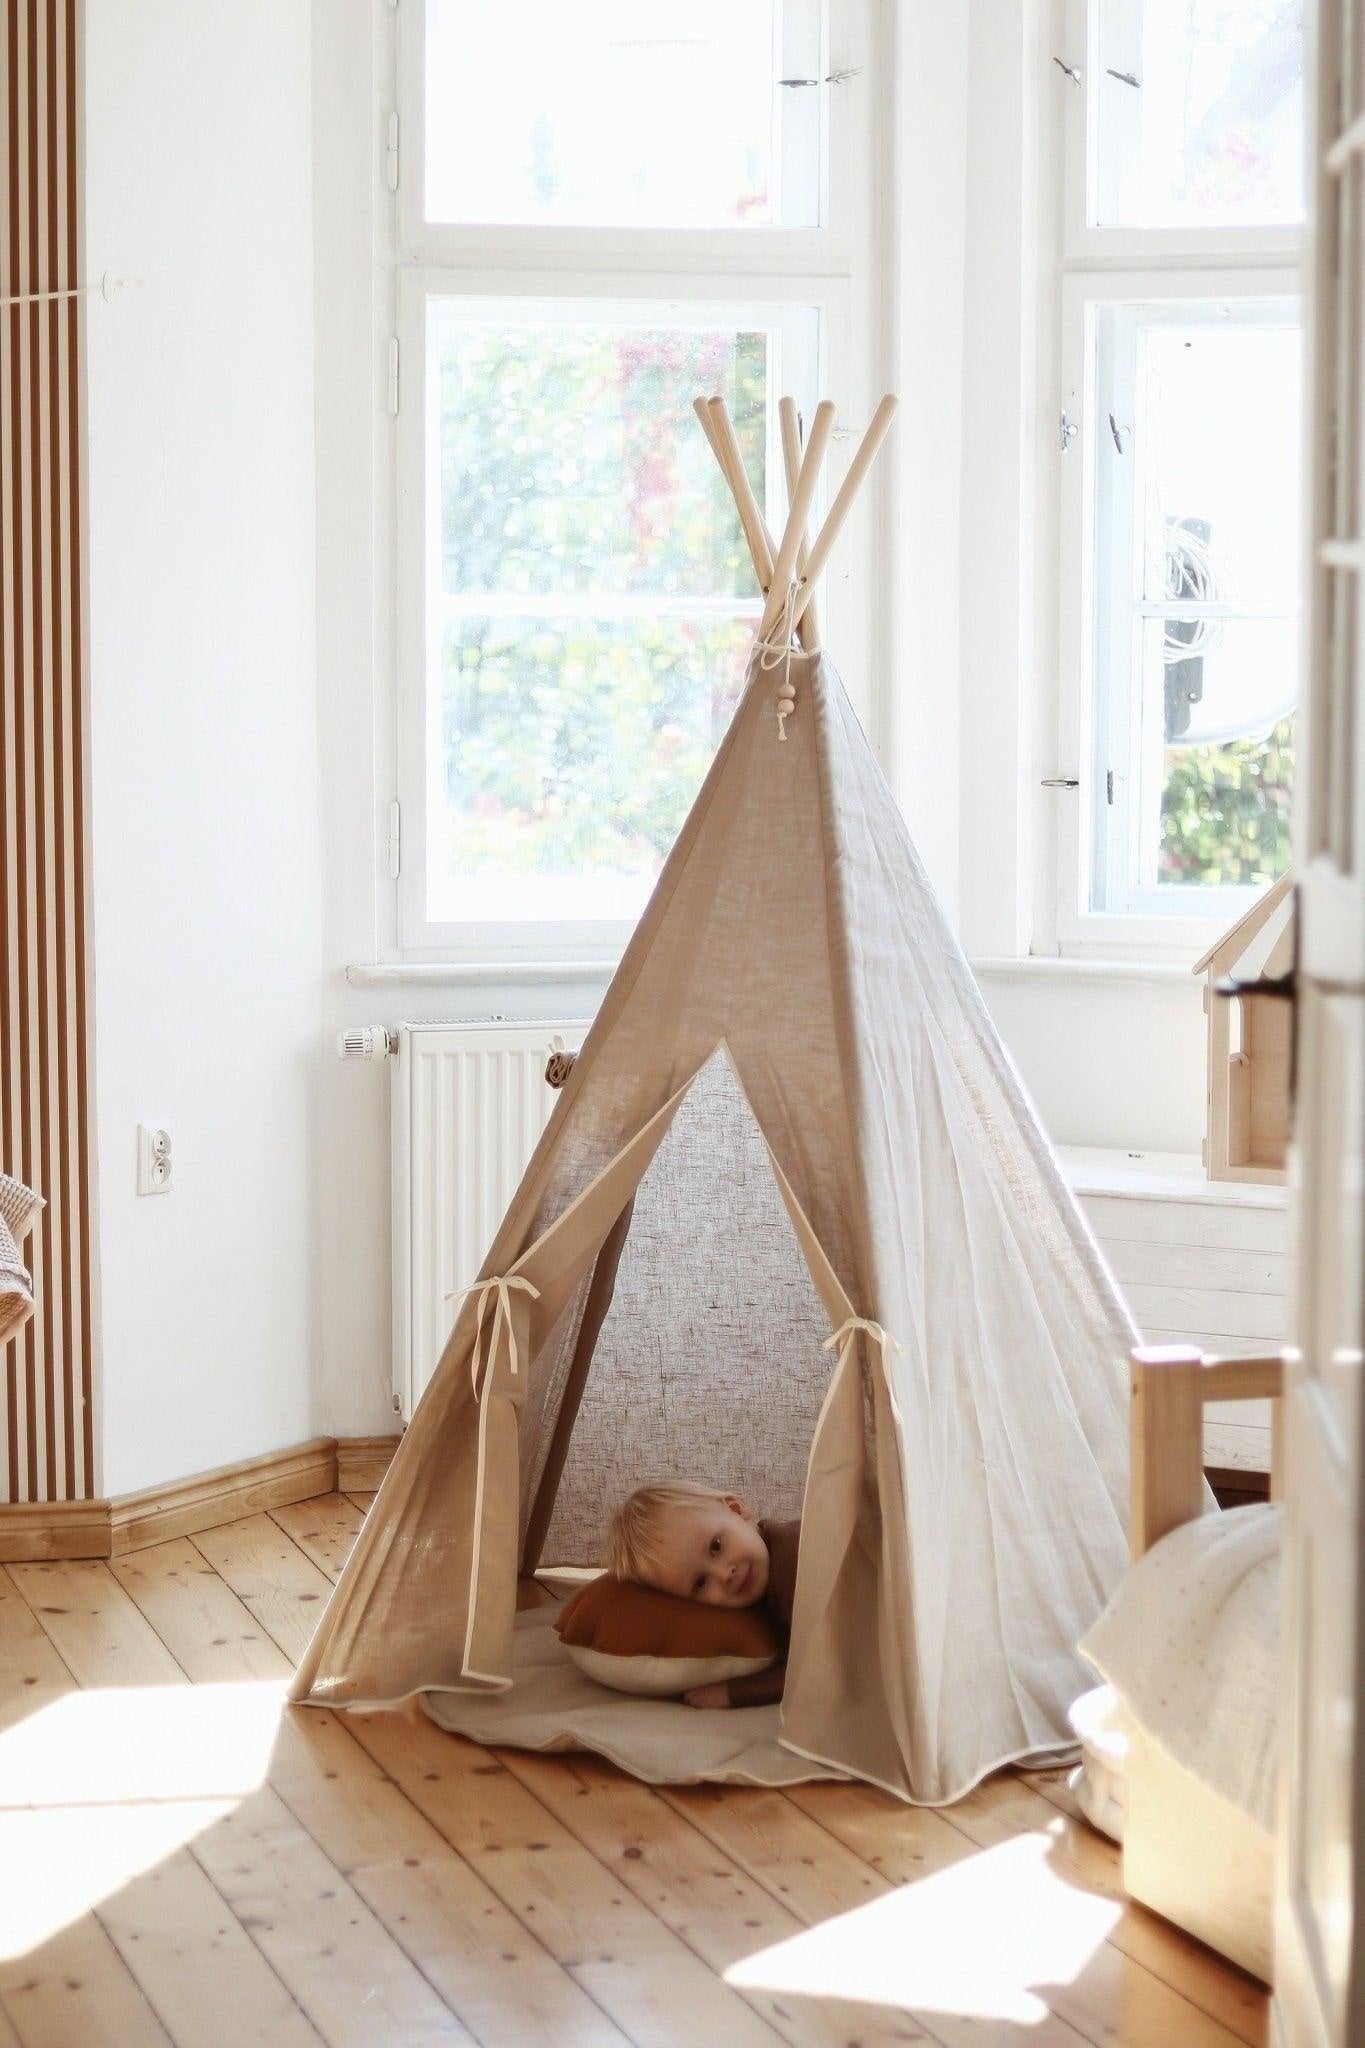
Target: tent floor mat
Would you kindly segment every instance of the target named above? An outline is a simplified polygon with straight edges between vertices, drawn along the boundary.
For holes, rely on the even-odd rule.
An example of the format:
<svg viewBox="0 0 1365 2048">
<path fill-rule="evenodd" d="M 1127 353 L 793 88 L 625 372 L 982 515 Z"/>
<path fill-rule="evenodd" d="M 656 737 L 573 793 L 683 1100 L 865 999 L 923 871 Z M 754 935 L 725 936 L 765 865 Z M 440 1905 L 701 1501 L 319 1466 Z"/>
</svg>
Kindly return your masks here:
<svg viewBox="0 0 1365 2048">
<path fill-rule="evenodd" d="M 632 1697 L 597 1685 L 578 1669 L 554 1633 L 554 1609 L 539 1608 L 517 1614 L 514 1643 L 514 1683 L 506 1691 L 477 1693 L 429 1691 L 420 1696 L 423 1709 L 438 1726 L 488 1746 L 503 1745 L 545 1752 L 589 1750 L 606 1758 L 635 1777 L 650 1784 L 731 1783 L 773 1787 L 845 1776 L 784 1749 L 778 1739 L 778 1706 L 702 1711 L 676 1702 Z"/>
</svg>

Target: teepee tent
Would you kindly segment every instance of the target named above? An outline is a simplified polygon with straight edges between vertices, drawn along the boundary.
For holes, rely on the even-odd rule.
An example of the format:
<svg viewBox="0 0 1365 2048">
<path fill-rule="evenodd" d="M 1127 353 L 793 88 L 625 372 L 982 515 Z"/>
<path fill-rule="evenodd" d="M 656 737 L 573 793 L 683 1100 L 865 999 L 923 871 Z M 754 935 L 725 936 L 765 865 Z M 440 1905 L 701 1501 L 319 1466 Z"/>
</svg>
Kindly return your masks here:
<svg viewBox="0 0 1365 2048">
<path fill-rule="evenodd" d="M 295 1700 L 370 1708 L 420 1694 L 496 1693 L 512 1680 L 517 1576 L 540 1563 L 597 1564 L 611 1510 L 635 1483 L 674 1475 L 716 1481 L 772 1514 L 805 1514 L 780 1742 L 786 1752 L 933 1804 L 956 1798 L 993 1766 L 1067 1745 L 1066 1707 L 1092 1681 L 1074 1649 L 1126 1566 L 1126 1354 L 1134 1334 L 1001 1045 L 839 679 L 817 641 L 809 593 L 894 407 L 885 400 L 813 545 L 803 535 L 833 409 L 819 408 L 802 456 L 793 409 L 782 407 L 792 513 L 776 547 L 753 501 L 722 403 L 697 408 L 736 496 L 767 603 L 740 704 L 365 1524 L 294 1681 Z"/>
</svg>

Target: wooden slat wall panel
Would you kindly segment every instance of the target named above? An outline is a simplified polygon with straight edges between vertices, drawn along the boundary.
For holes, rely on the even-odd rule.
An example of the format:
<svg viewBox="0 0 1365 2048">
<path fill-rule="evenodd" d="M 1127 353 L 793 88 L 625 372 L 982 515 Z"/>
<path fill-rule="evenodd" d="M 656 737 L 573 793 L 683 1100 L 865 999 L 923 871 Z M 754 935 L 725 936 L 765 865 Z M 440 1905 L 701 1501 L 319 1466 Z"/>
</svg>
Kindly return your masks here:
<svg viewBox="0 0 1365 2048">
<path fill-rule="evenodd" d="M 0 1361 L 4 1440 L 0 1453 L 0 1500 L 78 1500 L 94 1493 L 90 1193 L 88 942 L 81 516 L 83 300 L 68 294 L 82 282 L 78 164 L 80 0 L 0 0 L 0 195 L 0 649 L 4 690 L 0 751 L 0 1164 L 43 1194 L 47 1203 L 27 1247 L 39 1307 Z"/>
</svg>

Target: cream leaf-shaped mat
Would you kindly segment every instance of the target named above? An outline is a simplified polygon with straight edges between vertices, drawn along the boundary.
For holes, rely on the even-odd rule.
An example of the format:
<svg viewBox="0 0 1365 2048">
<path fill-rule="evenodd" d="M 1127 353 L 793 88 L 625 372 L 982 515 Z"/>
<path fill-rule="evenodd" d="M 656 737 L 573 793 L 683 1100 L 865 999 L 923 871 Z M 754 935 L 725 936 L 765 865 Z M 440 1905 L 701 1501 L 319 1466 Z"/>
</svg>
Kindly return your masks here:
<svg viewBox="0 0 1365 2048">
<path fill-rule="evenodd" d="M 554 1608 L 538 1608 L 517 1615 L 514 1642 L 514 1683 L 498 1693 L 428 1692 L 420 1696 L 426 1712 L 439 1726 L 487 1745 L 507 1745 L 541 1751 L 593 1750 L 645 1782 L 659 1784 L 714 1782 L 777 1786 L 845 1775 L 785 1750 L 778 1739 L 780 1709 L 777 1705 L 717 1710 L 695 1709 L 680 1702 L 630 1697 L 589 1680 L 568 1655 L 554 1632 Z"/>
</svg>

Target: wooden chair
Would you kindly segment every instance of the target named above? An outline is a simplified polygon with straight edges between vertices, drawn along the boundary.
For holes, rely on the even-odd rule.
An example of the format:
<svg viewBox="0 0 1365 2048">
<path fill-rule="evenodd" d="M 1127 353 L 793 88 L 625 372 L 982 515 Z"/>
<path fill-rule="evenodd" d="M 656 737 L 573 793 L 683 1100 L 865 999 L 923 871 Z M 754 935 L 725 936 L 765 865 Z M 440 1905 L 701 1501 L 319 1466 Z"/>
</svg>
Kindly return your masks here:
<svg viewBox="0 0 1365 2048">
<path fill-rule="evenodd" d="M 1140 1558 L 1169 1531 L 1201 1516 L 1205 1508 L 1203 1440 L 1204 1407 L 1213 1402 L 1270 1398 L 1272 1402 L 1271 1499 L 1281 1498 L 1283 1358 L 1279 1354 L 1242 1359 L 1213 1359 L 1192 1346 L 1136 1347 L 1131 1354 L 1131 1497 L 1130 1538 L 1133 1560 Z"/>
</svg>

